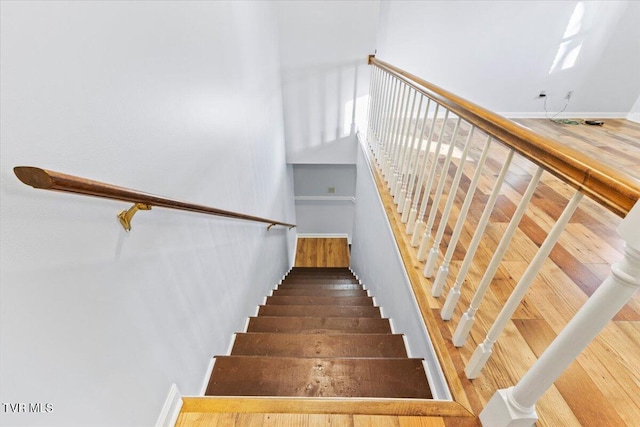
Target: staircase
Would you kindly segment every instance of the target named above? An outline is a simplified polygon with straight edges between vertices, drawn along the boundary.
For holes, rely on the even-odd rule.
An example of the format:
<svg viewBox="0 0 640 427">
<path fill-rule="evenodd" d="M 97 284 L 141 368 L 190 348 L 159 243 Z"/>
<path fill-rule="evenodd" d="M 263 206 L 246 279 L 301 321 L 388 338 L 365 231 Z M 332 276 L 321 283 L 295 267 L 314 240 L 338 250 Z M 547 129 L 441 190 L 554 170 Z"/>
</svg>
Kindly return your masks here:
<svg viewBox="0 0 640 427">
<path fill-rule="evenodd" d="M 373 300 L 348 268 L 326 268 L 294 267 L 266 300 L 266 304 L 259 307 L 258 316 L 249 319 L 247 332 L 237 334 L 230 356 L 217 356 L 206 394 L 210 396 L 278 396 L 301 397 L 368 397 L 428 399 L 432 398 L 422 359 L 408 358 L 402 335 L 392 333 L 388 319 L 383 319 Z"/>
</svg>

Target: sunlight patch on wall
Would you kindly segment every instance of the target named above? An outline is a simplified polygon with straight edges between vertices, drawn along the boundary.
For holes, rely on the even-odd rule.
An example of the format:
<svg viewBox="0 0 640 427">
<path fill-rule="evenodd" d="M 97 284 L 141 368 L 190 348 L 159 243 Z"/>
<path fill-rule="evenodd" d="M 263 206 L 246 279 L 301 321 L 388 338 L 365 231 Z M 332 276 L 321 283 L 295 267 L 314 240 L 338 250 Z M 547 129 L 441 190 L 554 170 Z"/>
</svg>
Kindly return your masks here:
<svg viewBox="0 0 640 427">
<path fill-rule="evenodd" d="M 360 132 L 366 132 L 367 126 L 367 115 L 368 111 L 369 95 L 363 95 L 355 99 L 355 113 L 354 110 L 354 101 L 350 100 L 345 103 L 343 111 L 343 128 L 345 133 L 349 133 L 353 122 L 355 125 L 353 131 L 360 130 Z"/>
<path fill-rule="evenodd" d="M 549 74 L 559 71 L 569 69 L 575 66 L 580 53 L 585 36 L 585 32 L 583 27 L 585 14 L 585 9 L 584 2 L 579 2 L 574 9 L 564 33 L 563 40 L 560 44 L 550 69 Z"/>
</svg>

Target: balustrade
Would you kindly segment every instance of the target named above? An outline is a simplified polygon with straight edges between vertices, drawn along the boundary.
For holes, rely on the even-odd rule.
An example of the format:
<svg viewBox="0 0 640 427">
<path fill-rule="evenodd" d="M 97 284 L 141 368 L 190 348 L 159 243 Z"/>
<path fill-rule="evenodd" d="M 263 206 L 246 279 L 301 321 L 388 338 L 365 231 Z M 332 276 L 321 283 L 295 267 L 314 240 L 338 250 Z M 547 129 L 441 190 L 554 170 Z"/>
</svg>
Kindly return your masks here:
<svg viewBox="0 0 640 427">
<path fill-rule="evenodd" d="M 468 379 L 476 378 L 491 356 L 493 346 L 499 338 L 585 195 L 625 218 L 619 231 L 627 243 L 624 261 L 612 266 L 612 275 L 606 280 L 517 385 L 497 392 L 479 417 L 486 426 L 530 425 L 534 422 L 536 401 L 568 365 L 625 303 L 640 285 L 640 182 L 575 151 L 521 128 L 507 120 L 377 59 L 370 58 L 373 69 L 371 83 L 371 105 L 366 139 L 374 158 L 387 180 L 395 204 L 416 251 L 415 258 L 424 263 L 423 275 L 433 280 L 430 294 L 439 298 L 447 287 L 452 259 L 464 228 L 475 230 L 465 249 L 465 256 L 450 287 L 441 311 L 442 320 L 452 320 L 464 285 L 481 243 L 486 236 L 491 217 L 515 159 L 530 162 L 531 177 L 488 264 L 482 267 L 482 277 L 468 306 L 462 315 L 452 338 L 456 348 L 465 344 L 484 297 L 490 287 L 536 191 L 545 170 L 577 190 L 530 262 L 483 340 L 477 347 L 465 369 Z M 486 166 L 489 156 L 502 162 L 499 174 L 494 177 Z M 482 217 L 469 219 L 472 203 L 482 208 Z M 474 172 L 469 184 L 461 185 L 464 170 Z M 485 187 L 490 183 L 490 195 L 478 194 L 481 181 Z M 474 145 L 474 140 L 485 140 L 482 146 Z M 454 228 L 444 239 L 449 225 Z M 442 263 L 435 272 L 442 251 Z"/>
</svg>

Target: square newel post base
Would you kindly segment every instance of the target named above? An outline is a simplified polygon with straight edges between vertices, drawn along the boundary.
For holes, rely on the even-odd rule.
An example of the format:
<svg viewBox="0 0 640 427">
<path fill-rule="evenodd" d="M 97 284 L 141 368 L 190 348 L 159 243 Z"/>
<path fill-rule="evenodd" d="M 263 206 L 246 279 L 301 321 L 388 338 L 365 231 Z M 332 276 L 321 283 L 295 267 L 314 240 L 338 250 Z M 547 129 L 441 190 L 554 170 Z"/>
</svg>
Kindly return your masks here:
<svg viewBox="0 0 640 427">
<path fill-rule="evenodd" d="M 538 418 L 534 407 L 530 408 L 524 408 L 512 401 L 509 397 L 509 392 L 512 388 L 498 390 L 492 397 L 480 414 L 479 418 L 483 427 L 530 427 L 534 425 Z"/>
</svg>

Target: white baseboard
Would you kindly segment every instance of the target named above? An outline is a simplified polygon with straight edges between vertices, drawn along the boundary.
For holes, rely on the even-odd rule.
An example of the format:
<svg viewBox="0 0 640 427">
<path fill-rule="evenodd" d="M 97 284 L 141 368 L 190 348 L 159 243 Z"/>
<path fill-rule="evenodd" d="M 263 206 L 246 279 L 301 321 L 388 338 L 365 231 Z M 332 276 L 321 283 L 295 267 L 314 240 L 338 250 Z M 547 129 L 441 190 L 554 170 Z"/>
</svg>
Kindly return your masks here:
<svg viewBox="0 0 640 427">
<path fill-rule="evenodd" d="M 234 333 L 231 338 L 228 348 L 227 353 L 227 355 L 231 355 L 232 350 L 235 343 L 236 337 L 237 337 L 237 333 Z"/>
<path fill-rule="evenodd" d="M 631 121 L 638 123 L 640 123 L 640 112 L 638 113 L 633 113 L 629 114 L 626 118 Z"/>
<path fill-rule="evenodd" d="M 355 203 L 356 201 L 355 197 L 351 196 L 295 196 L 294 199 L 297 203 L 297 201 L 326 202 L 348 202 Z"/>
<path fill-rule="evenodd" d="M 174 427 L 178 418 L 182 405 L 183 405 L 182 396 L 176 384 L 172 384 L 169 393 L 158 418 L 155 425 L 157 427 Z"/>
<path fill-rule="evenodd" d="M 346 233 L 308 233 L 302 234 L 304 233 L 298 233 L 297 236 L 298 240 L 300 238 L 348 238 L 349 235 Z"/>
<path fill-rule="evenodd" d="M 408 341 L 406 337 L 406 335 L 402 334 L 402 337 L 403 341 L 407 354 L 407 355 L 409 358 L 413 358 L 413 356 L 410 349 Z"/>
<path fill-rule="evenodd" d="M 565 112 L 555 115 L 555 112 L 549 111 L 549 113 L 539 112 L 521 112 L 497 113 L 503 116 L 510 119 L 540 118 L 541 119 L 553 117 L 557 119 L 568 119 L 572 118 L 577 119 L 604 119 L 609 118 L 614 119 L 622 119 L 627 118 L 629 112 Z"/>
<path fill-rule="evenodd" d="M 200 396 L 204 396 L 210 380 L 213 370 L 215 362 L 215 358 L 211 358 L 204 378 L 203 383 L 201 387 Z"/>
<path fill-rule="evenodd" d="M 392 334 L 396 334 L 396 327 L 393 319 L 392 318 L 388 318 L 388 319 L 390 326 L 391 332 Z"/>
</svg>

